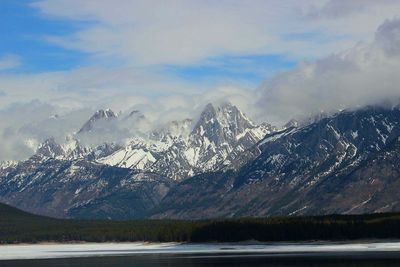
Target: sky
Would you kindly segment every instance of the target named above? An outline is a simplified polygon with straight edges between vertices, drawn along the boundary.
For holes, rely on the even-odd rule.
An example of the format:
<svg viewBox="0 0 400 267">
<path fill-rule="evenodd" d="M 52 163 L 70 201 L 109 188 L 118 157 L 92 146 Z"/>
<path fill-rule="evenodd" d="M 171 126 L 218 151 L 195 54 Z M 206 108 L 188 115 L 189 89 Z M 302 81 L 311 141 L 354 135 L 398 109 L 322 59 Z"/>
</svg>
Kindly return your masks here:
<svg viewBox="0 0 400 267">
<path fill-rule="evenodd" d="M 170 1 L 152 0 L 1 0 L 0 5 L 0 36 L 0 136 L 7 144 L 0 148 L 0 159 L 15 159 L 29 154 L 38 142 L 53 135 L 60 136 L 75 129 L 97 108 L 110 108 L 117 112 L 139 109 L 157 125 L 169 120 L 196 116 L 207 102 L 231 101 L 257 122 L 265 121 L 278 125 L 297 117 L 307 117 L 322 111 L 327 112 L 398 100 L 400 96 L 399 82 L 400 60 L 400 0 L 201 0 Z M 63 125 L 54 124 L 50 119 L 55 113 L 63 117 Z"/>
</svg>

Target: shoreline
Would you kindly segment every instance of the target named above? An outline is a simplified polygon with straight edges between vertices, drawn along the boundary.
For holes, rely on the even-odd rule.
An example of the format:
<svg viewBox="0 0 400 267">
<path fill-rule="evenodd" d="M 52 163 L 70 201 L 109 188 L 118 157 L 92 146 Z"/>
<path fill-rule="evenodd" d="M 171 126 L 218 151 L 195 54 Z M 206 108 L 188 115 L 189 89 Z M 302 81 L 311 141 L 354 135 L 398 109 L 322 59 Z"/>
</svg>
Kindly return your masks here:
<svg viewBox="0 0 400 267">
<path fill-rule="evenodd" d="M 98 243 L 54 243 L 24 244 L 4 245 L 0 246 L 0 261 L 5 260 L 53 259 L 58 258 L 95 257 L 126 256 L 153 255 L 210 255 L 242 255 L 286 256 L 302 254 L 307 255 L 331 255 L 335 254 L 339 255 L 367 253 L 394 253 L 400 257 L 400 241 L 383 242 L 369 241 L 364 240 L 363 242 L 359 241 L 353 242 L 326 242 L 319 241 L 311 242 L 279 243 L 248 244 L 232 243 L 164 243 L 130 242 L 122 243 L 118 242 Z"/>
<path fill-rule="evenodd" d="M 81 240 L 73 241 L 67 241 L 63 242 L 57 241 L 46 241 L 32 242 L 4 243 L 0 243 L 0 247 L 4 246 L 31 245 L 59 245 L 100 244 L 141 244 L 145 245 L 162 244 L 186 244 L 190 245 L 203 244 L 212 245 L 221 244 L 244 245 L 284 245 L 307 244 L 349 244 L 380 243 L 394 243 L 399 242 L 400 244 L 400 239 L 356 239 L 354 240 L 315 240 L 293 241 L 270 241 L 272 242 L 264 241 L 250 240 L 246 241 L 230 242 L 229 241 L 225 242 L 221 241 L 221 242 L 216 241 L 214 242 L 166 242 L 144 241 L 106 241 L 102 242 L 80 241 Z"/>
</svg>

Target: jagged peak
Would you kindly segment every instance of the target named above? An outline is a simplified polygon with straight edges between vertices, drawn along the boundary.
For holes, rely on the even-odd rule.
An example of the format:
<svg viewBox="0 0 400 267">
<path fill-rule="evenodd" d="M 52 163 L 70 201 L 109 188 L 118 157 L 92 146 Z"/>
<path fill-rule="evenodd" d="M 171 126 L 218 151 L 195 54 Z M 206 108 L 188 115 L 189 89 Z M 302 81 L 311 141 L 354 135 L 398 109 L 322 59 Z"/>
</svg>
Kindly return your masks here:
<svg viewBox="0 0 400 267">
<path fill-rule="evenodd" d="M 230 111 L 241 112 L 238 107 L 232 104 L 231 102 L 226 101 L 218 104 L 209 102 L 203 109 L 202 114 L 204 113 L 213 112 L 223 112 Z"/>
<path fill-rule="evenodd" d="M 213 104 L 212 103 L 208 103 L 203 109 L 200 115 L 200 119 L 198 120 L 206 119 L 204 118 L 210 117 L 214 117 L 216 113 L 216 110 Z"/>
<path fill-rule="evenodd" d="M 282 128 L 285 129 L 294 127 L 298 127 L 299 125 L 299 121 L 295 119 L 292 119 L 285 124 L 284 125 Z"/>
<path fill-rule="evenodd" d="M 51 145 L 58 145 L 58 144 L 53 137 L 49 137 L 51 138 L 48 138 L 43 142 L 40 144 L 38 148 L 40 149 L 40 148 Z"/>
<path fill-rule="evenodd" d="M 228 101 L 224 101 L 217 105 L 217 109 L 224 110 L 232 110 L 239 111 L 238 107 L 232 104 L 232 103 Z"/>
<path fill-rule="evenodd" d="M 214 109 L 214 104 L 210 102 L 211 103 L 206 104 L 206 105 L 203 110 L 203 112 L 207 110 L 214 110 L 215 108 Z"/>
<path fill-rule="evenodd" d="M 133 110 L 129 112 L 124 118 L 126 120 L 133 118 L 142 120 L 147 118 L 145 116 L 141 111 L 137 110 Z"/>
<path fill-rule="evenodd" d="M 118 116 L 109 108 L 108 108 L 104 110 L 102 109 L 101 109 L 97 111 L 96 112 L 94 116 L 97 115 L 103 118 L 114 118 Z"/>
<path fill-rule="evenodd" d="M 249 127 L 254 127 L 255 125 L 238 107 L 229 102 L 224 102 L 216 106 L 216 105 L 212 103 L 208 103 L 203 110 L 200 116 L 200 119 L 195 127 L 204 124 L 213 123 L 211 124 L 219 123 L 223 127 L 231 127 L 233 123 L 234 125 L 240 124 L 244 127 L 248 128 Z"/>
<path fill-rule="evenodd" d="M 3 170 L 10 167 L 15 167 L 18 163 L 18 161 L 12 160 L 6 160 L 4 161 L 0 161 L 0 169 Z"/>
<path fill-rule="evenodd" d="M 77 133 L 80 134 L 80 133 L 89 132 L 91 131 L 96 121 L 103 120 L 111 120 L 117 118 L 117 116 L 110 108 L 106 109 L 107 110 L 101 109 L 97 110 L 90 118 L 80 129 Z"/>
<path fill-rule="evenodd" d="M 39 145 L 37 151 L 36 150 L 36 155 L 53 158 L 55 158 L 61 155 L 63 155 L 64 152 L 62 147 L 61 145 L 57 143 L 53 137 L 51 137 L 47 139 Z"/>
<path fill-rule="evenodd" d="M 228 102 L 225 102 L 217 105 L 210 103 L 206 105 L 191 133 L 191 137 L 192 142 L 197 143 L 200 138 L 199 136 L 204 136 L 211 142 L 217 145 L 235 142 L 248 130 L 257 126 L 250 120 L 235 106 Z"/>
<path fill-rule="evenodd" d="M 271 132 L 275 132 L 279 130 L 279 128 L 278 127 L 266 122 L 263 122 L 259 124 L 258 127 L 261 127 Z"/>
</svg>

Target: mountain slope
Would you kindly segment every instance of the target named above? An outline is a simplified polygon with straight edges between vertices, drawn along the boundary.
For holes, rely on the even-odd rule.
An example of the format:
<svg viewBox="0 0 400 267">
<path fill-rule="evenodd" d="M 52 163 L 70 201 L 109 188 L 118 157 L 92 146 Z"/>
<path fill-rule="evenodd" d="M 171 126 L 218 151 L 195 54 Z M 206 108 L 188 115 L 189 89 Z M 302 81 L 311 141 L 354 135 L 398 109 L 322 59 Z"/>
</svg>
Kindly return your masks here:
<svg viewBox="0 0 400 267">
<path fill-rule="evenodd" d="M 57 217 L 106 218 L 135 218 L 145 216 L 147 210 L 155 207 L 172 185 L 171 181 L 153 174 L 139 173 L 129 169 L 120 168 L 98 164 L 83 160 L 68 161 L 53 159 L 44 160 L 38 157 L 33 157 L 28 160 L 20 163 L 11 168 L 6 168 L 0 171 L 0 201 L 34 213 Z"/>
<path fill-rule="evenodd" d="M 261 216 L 284 215 L 377 212 L 398 210 L 400 198 L 396 193 L 400 180 L 400 163 L 399 159 L 400 151 L 399 139 L 400 135 L 400 110 L 397 108 L 390 110 L 378 108 L 367 108 L 352 112 L 342 112 L 336 115 L 299 128 L 291 128 L 270 135 L 249 151 L 247 161 L 222 172 L 209 174 L 203 174 L 189 179 L 179 184 L 169 192 L 162 202 L 162 207 L 156 211 L 155 217 L 196 218 L 246 216 Z"/>
</svg>

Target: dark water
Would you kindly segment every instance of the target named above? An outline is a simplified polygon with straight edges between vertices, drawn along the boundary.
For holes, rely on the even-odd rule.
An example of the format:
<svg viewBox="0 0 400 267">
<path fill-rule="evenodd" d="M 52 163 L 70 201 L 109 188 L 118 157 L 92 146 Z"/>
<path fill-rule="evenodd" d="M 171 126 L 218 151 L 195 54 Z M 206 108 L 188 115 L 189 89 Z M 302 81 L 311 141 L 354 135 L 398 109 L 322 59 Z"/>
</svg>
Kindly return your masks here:
<svg viewBox="0 0 400 267">
<path fill-rule="evenodd" d="M 73 266 L 84 267 L 106 267 L 146 267 L 150 266 L 154 267 L 159 266 L 206 266 L 210 267 L 217 266 L 231 266 L 236 267 L 243 266 L 270 266 L 281 267 L 298 266 L 302 267 L 309 266 L 321 266 L 332 267 L 343 266 L 347 267 L 368 266 L 378 266 L 383 267 L 400 266 L 400 253 L 396 252 L 380 252 L 378 253 L 367 253 L 349 254 L 345 253 L 327 254 L 323 254 L 319 253 L 315 254 L 283 254 L 273 255 L 269 254 L 265 255 L 259 254 L 229 255 L 155 255 L 117 256 L 87 258 L 53 259 L 28 260 L 0 261 L 0 267 L 37 267 L 41 266 L 48 267 L 69 267 Z"/>
</svg>

